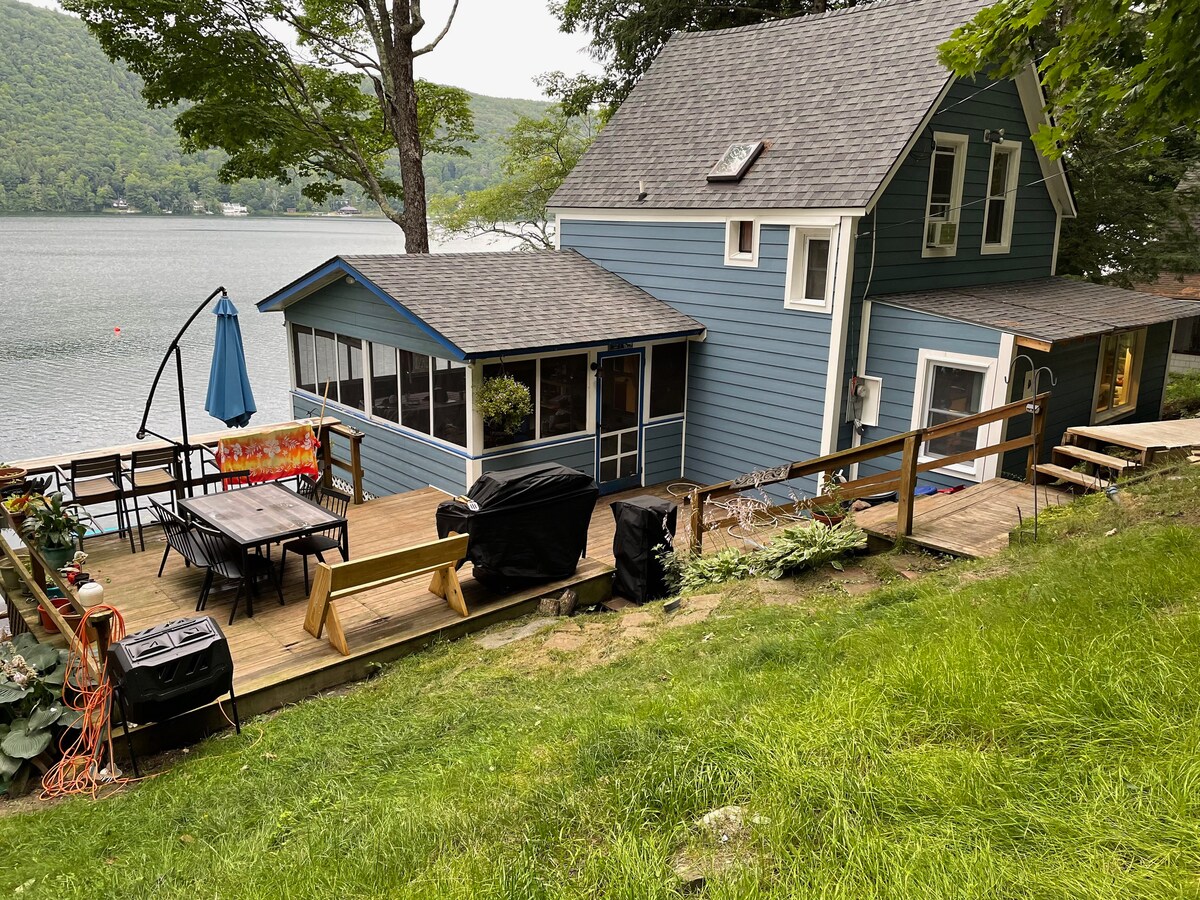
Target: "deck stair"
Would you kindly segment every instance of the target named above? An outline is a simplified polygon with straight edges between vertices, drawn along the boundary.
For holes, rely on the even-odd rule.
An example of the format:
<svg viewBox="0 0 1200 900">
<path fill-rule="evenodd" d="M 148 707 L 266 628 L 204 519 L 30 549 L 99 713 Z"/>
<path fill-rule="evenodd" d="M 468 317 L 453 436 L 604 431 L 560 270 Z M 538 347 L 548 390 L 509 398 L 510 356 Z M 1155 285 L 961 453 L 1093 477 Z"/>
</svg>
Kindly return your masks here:
<svg viewBox="0 0 1200 900">
<path fill-rule="evenodd" d="M 1103 477 L 1099 474 L 1083 472 L 1053 463 L 1045 463 L 1034 466 L 1034 471 L 1038 477 L 1038 482 L 1043 484 L 1059 481 L 1080 487 L 1089 491 L 1099 491 L 1108 488 L 1112 483 L 1113 479 Z"/>
</svg>

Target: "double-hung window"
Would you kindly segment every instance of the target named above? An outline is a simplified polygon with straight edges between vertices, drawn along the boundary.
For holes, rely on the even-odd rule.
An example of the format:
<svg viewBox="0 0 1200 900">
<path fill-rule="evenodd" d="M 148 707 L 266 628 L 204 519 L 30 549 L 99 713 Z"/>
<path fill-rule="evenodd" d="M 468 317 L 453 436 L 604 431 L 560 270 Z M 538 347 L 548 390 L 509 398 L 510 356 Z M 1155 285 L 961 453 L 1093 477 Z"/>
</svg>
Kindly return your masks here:
<svg viewBox="0 0 1200 900">
<path fill-rule="evenodd" d="M 913 428 L 926 428 L 953 423 L 984 411 L 988 405 L 995 365 L 994 359 L 922 350 L 919 354 Z M 985 436 L 980 427 L 972 427 L 933 437 L 924 444 L 921 454 L 924 461 L 954 456 L 977 449 Z M 975 459 L 950 464 L 946 467 L 949 472 L 976 478 L 981 460 Z"/>
<path fill-rule="evenodd" d="M 984 221 L 981 253 L 988 254 L 1006 253 L 1010 251 L 1019 176 L 1021 146 L 1019 142 L 1003 141 L 993 144 L 986 200 L 984 210 Z"/>
<path fill-rule="evenodd" d="M 1146 333 L 1145 329 L 1107 334 L 1101 338 L 1093 421 L 1102 421 L 1118 417 L 1136 409 Z"/>
<path fill-rule="evenodd" d="M 953 256 L 956 252 L 965 173 L 965 164 L 968 140 L 966 135 L 939 133 L 934 134 L 934 149 L 931 157 L 924 234 L 923 256 Z"/>
<path fill-rule="evenodd" d="M 830 228 L 794 227 L 791 232 L 788 264 L 785 289 L 785 305 L 790 308 L 818 308 L 827 311 L 832 307 L 832 299 L 836 258 L 835 250 L 837 229 Z"/>
</svg>

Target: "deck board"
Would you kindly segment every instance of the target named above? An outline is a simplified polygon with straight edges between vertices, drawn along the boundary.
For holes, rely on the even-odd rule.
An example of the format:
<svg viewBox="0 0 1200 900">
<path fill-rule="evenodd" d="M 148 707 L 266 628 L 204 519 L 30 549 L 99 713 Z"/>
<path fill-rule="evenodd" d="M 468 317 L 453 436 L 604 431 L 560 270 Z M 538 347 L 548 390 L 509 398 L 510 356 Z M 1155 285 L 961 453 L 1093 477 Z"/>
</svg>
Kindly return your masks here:
<svg viewBox="0 0 1200 900">
<path fill-rule="evenodd" d="M 1200 419 L 1180 419 L 1138 423 L 1127 423 L 1103 426 L 1079 426 L 1068 429 L 1068 433 L 1104 443 L 1127 447 L 1143 451 L 1151 450 L 1155 451 L 1188 450 L 1200 446 Z"/>
</svg>

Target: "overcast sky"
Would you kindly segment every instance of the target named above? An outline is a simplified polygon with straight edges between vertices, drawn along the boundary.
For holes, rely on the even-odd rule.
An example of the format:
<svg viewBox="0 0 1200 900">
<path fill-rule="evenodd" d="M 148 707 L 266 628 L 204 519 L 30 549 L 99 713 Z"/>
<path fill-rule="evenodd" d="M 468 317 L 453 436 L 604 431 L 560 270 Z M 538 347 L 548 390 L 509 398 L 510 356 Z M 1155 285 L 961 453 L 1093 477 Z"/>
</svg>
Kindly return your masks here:
<svg viewBox="0 0 1200 900">
<path fill-rule="evenodd" d="M 547 0 L 461 0 L 459 11 L 451 31 L 435 51 L 417 60 L 418 75 L 429 80 L 465 88 L 473 92 L 504 97 L 543 98 L 533 79 L 544 72 L 560 70 L 573 74 L 580 71 L 598 72 L 599 68 L 584 51 L 587 41 L 585 35 L 564 35 L 557 30 L 557 21 L 547 9 Z M 452 0 L 424 0 L 423 6 L 427 24 L 422 36 L 429 40 L 441 30 Z M 57 0 L 25 0 L 39 6 L 57 8 Z"/>
</svg>

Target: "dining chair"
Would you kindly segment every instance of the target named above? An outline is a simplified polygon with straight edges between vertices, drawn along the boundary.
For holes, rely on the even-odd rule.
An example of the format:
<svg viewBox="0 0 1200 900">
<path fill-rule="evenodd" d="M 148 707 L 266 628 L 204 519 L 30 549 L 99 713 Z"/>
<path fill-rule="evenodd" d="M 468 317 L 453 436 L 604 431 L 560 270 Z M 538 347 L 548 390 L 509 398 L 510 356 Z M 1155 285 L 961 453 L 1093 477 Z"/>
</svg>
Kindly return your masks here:
<svg viewBox="0 0 1200 900">
<path fill-rule="evenodd" d="M 324 554 L 335 549 L 345 558 L 342 549 L 342 530 L 348 525 L 344 524 L 289 541 L 283 545 L 280 561 L 280 568 L 282 572 L 288 552 L 302 556 L 305 590 L 306 596 L 310 588 L 308 557 L 313 555 L 321 562 L 325 562 Z M 322 486 L 318 484 L 315 488 L 315 496 L 314 500 L 334 515 L 344 519 L 351 499 L 349 494 L 336 488 Z"/>
<path fill-rule="evenodd" d="M 130 466 L 124 473 L 128 485 L 127 494 L 132 499 L 140 546 L 145 551 L 143 528 L 140 516 L 139 498 L 169 492 L 172 509 L 176 509 L 175 502 L 181 485 L 179 450 L 176 446 L 132 451 Z"/>
<path fill-rule="evenodd" d="M 197 522 L 192 524 L 191 529 L 201 545 L 207 561 L 207 573 L 197 602 L 196 611 L 203 611 L 217 577 L 236 588 L 228 624 L 233 624 L 243 591 L 253 592 L 257 583 L 262 580 L 269 580 L 276 589 L 280 605 L 284 604 L 281 579 L 270 560 L 255 552 L 244 557 L 238 546 L 221 532 Z"/>
<path fill-rule="evenodd" d="M 169 553 L 173 550 L 184 559 L 185 567 L 196 566 L 200 568 L 207 568 L 208 562 L 200 541 L 193 533 L 191 524 L 174 512 L 152 498 L 150 498 L 151 509 L 162 529 L 166 540 L 166 546 L 158 572 L 158 577 L 162 577 Z"/>
<path fill-rule="evenodd" d="M 108 516 L 116 516 L 119 535 L 128 535 L 131 553 L 136 552 L 127 510 L 121 457 L 118 453 L 106 456 L 72 460 L 68 471 L 56 467 L 60 491 L 65 485 L 75 503 L 87 510 L 92 519 Z M 95 513 L 91 507 L 108 503 L 114 504 L 115 512 Z M 80 550 L 84 540 L 80 537 Z"/>
</svg>

